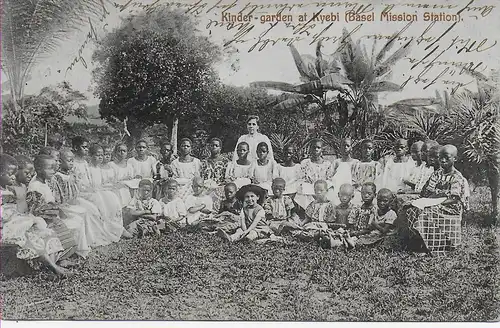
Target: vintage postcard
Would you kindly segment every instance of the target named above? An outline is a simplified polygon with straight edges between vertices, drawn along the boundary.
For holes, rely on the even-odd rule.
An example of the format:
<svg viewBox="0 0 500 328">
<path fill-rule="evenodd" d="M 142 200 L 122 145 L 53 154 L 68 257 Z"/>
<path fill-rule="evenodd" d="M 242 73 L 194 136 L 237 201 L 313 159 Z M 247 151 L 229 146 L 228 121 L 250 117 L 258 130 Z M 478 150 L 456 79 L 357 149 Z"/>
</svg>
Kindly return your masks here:
<svg viewBox="0 0 500 328">
<path fill-rule="evenodd" d="M 431 322 L 493 322 L 499 319 L 500 125 L 500 3 L 495 0 L 359 0 L 355 1 L 239 0 L 4 0 L 2 4 L 2 121 L 0 159 L 1 217 L 1 319 L 8 321 L 44 320 L 117 321 Z"/>
</svg>

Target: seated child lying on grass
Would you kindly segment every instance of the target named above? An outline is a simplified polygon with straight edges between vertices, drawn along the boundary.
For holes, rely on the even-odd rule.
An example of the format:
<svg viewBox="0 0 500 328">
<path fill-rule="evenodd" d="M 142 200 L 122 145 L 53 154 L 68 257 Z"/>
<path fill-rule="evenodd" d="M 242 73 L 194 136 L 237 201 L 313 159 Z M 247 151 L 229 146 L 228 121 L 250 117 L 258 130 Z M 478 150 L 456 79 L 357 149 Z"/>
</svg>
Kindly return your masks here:
<svg viewBox="0 0 500 328">
<path fill-rule="evenodd" d="M 268 237 L 273 233 L 267 224 L 264 210 L 261 205 L 263 202 L 267 191 L 257 185 L 245 185 L 237 193 L 236 197 L 245 204 L 244 205 L 240 215 L 240 228 L 238 228 L 234 234 L 228 235 L 224 230 L 220 229 L 217 230 L 219 236 L 232 242 L 243 240 L 243 239 L 252 240 L 260 239 Z"/>
<path fill-rule="evenodd" d="M 131 235 L 141 237 L 153 234 L 160 235 L 160 230 L 165 228 L 164 220 L 160 218 L 163 209 L 157 199 L 152 198 L 153 183 L 147 179 L 140 180 L 138 191 L 138 195 L 134 197 L 127 207 L 128 214 L 134 221 L 128 225 L 127 230 Z"/>
<path fill-rule="evenodd" d="M 301 224 L 300 218 L 298 216 L 295 212 L 295 207 L 292 199 L 289 196 L 283 195 L 286 188 L 286 181 L 282 178 L 275 178 L 272 182 L 271 188 L 273 192 L 273 195 L 267 198 L 263 206 L 266 214 L 266 218 L 269 222 L 270 227 L 274 233 L 280 233 L 284 226 L 288 226 L 295 227 Z"/>
<path fill-rule="evenodd" d="M 202 219 L 208 217 L 209 214 L 213 213 L 213 202 L 212 197 L 206 194 L 206 190 L 203 178 L 199 177 L 194 177 L 192 184 L 193 194 L 188 196 L 185 201 L 186 206 L 187 210 L 187 224 L 189 225 L 198 223 Z"/>
</svg>

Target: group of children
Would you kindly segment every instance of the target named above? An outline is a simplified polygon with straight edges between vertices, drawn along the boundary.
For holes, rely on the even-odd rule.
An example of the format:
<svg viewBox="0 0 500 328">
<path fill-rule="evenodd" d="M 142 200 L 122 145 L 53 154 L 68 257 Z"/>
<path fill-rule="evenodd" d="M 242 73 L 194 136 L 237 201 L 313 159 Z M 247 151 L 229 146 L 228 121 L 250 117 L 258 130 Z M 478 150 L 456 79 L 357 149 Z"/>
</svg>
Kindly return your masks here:
<svg viewBox="0 0 500 328">
<path fill-rule="evenodd" d="M 360 160 L 351 158 L 353 141 L 345 139 L 340 150 L 342 155 L 332 163 L 323 158 L 323 141 L 314 139 L 310 144 L 309 157 L 299 164 L 294 162 L 294 148 L 289 146 L 284 149 L 284 163 L 278 164 L 270 155 L 268 143 L 259 143 L 256 148 L 256 160 L 248 161 L 249 147 L 245 141 L 236 146 L 237 159 L 231 161 L 221 154 L 222 140 L 215 138 L 210 141 L 210 157 L 201 161 L 191 155 L 191 140 L 181 139 L 178 156 L 173 154 L 172 146 L 167 142 L 161 144 L 159 160 L 149 154 L 147 143 L 141 139 L 135 145 L 136 156 L 129 158 L 127 145 L 120 143 L 114 147 L 92 144 L 82 137 L 72 139 L 72 149 L 44 147 L 32 163 L 28 157 L 2 154 L 0 162 L 0 186 L 2 190 L 2 228 L 3 242 L 19 246 L 18 258 L 40 258 L 57 274 L 67 275 L 73 253 L 84 258 L 92 248 L 116 242 L 120 239 L 154 235 L 188 226 L 194 226 L 233 242 L 244 240 L 276 241 L 288 235 L 304 240 L 316 240 L 324 247 L 344 246 L 349 249 L 357 245 L 377 243 L 395 234 L 397 223 L 403 217 L 412 224 L 402 224 L 406 232 L 422 233 L 415 224 L 423 211 L 417 212 L 411 201 L 420 196 L 430 199 L 446 198 L 441 202 L 430 201 L 430 205 L 458 215 L 467 203 L 467 182 L 453 166 L 457 155 L 456 148 L 450 145 L 443 147 L 432 141 L 413 143 L 409 154 L 406 140 L 397 140 L 394 145 L 394 154 L 377 161 L 372 160 L 374 143 L 366 140 L 361 143 L 362 155 Z"/>
</svg>

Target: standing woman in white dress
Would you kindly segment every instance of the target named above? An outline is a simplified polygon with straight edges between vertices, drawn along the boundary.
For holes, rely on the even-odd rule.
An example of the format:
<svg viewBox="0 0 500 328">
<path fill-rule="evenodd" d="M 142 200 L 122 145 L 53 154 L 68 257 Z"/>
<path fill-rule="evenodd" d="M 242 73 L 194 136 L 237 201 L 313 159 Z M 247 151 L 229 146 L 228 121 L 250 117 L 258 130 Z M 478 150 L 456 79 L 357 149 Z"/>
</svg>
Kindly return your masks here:
<svg viewBox="0 0 500 328">
<path fill-rule="evenodd" d="M 248 134 L 243 135 L 237 140 L 236 146 L 245 141 L 249 146 L 249 153 L 247 159 L 251 162 L 257 161 L 257 145 L 262 142 L 265 142 L 268 146 L 269 151 L 268 156 L 269 160 L 274 160 L 274 156 L 272 146 L 269 138 L 265 135 L 258 132 L 259 126 L 259 117 L 254 115 L 250 115 L 247 119 L 247 124 Z M 238 159 L 237 153 L 235 148 L 233 158 L 233 162 Z"/>
<path fill-rule="evenodd" d="M 128 160 L 128 164 L 132 166 L 134 173 L 135 178 L 145 179 L 149 179 L 153 178 L 156 170 L 156 166 L 157 160 L 152 156 L 148 154 L 148 149 L 147 142 L 143 139 L 141 139 L 136 142 L 136 150 L 137 154 L 136 157 L 130 158 Z"/>
</svg>

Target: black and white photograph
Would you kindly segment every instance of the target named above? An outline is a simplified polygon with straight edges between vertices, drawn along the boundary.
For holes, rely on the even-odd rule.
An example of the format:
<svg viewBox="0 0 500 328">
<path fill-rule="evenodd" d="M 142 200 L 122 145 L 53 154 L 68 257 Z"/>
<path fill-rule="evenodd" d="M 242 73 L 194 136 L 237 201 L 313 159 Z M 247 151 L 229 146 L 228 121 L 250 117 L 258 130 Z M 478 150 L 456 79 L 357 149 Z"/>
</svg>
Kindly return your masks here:
<svg viewBox="0 0 500 328">
<path fill-rule="evenodd" d="M 0 317 L 3 325 L 39 321 L 57 321 L 61 328 L 79 320 L 81 326 L 115 321 L 172 322 L 187 321 L 350 322 L 495 322 L 500 320 L 500 19 L 500 3 L 496 0 L 360 0 L 354 1 L 240 0 L 3 0 L 1 29 L 0 232 Z"/>
</svg>

